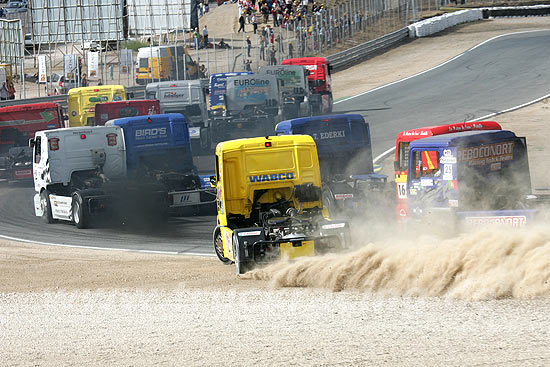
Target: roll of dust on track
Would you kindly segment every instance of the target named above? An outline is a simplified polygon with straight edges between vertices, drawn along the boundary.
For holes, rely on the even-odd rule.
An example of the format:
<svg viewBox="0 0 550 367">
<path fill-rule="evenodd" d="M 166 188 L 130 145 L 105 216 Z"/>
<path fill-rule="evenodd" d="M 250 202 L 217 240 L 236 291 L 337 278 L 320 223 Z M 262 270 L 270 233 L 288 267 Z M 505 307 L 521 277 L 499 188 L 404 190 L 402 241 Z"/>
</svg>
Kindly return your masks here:
<svg viewBox="0 0 550 367">
<path fill-rule="evenodd" d="M 458 237 L 444 240 L 429 236 L 423 236 L 409 240 L 398 239 L 369 244 L 351 253 L 309 258 L 301 258 L 291 262 L 281 262 L 244 274 L 242 278 L 270 280 L 275 287 L 303 287 L 326 288 L 335 291 L 350 289 L 392 296 L 430 296 L 469 300 L 477 300 L 510 298 L 525 299 L 550 297 L 550 232 L 542 227 L 515 229 L 494 228 L 465 234 Z"/>
</svg>

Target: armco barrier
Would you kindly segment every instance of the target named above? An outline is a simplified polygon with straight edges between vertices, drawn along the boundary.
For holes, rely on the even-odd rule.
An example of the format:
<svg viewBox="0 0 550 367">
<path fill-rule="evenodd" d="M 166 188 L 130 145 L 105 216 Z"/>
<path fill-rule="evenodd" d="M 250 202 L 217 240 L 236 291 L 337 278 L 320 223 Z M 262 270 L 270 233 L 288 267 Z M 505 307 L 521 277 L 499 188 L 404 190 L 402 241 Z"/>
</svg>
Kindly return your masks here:
<svg viewBox="0 0 550 367">
<path fill-rule="evenodd" d="M 550 5 L 535 5 L 537 6 L 521 7 L 499 7 L 487 8 L 483 9 L 483 18 L 486 19 L 493 17 L 502 17 L 525 16 L 546 16 L 550 15 Z"/>
<path fill-rule="evenodd" d="M 409 34 L 408 28 L 403 28 L 378 38 L 361 44 L 341 52 L 331 55 L 327 57 L 333 68 L 336 70 L 344 68 L 363 60 L 368 57 L 373 55 L 376 52 L 393 46 L 404 41 L 408 38 Z"/>
</svg>

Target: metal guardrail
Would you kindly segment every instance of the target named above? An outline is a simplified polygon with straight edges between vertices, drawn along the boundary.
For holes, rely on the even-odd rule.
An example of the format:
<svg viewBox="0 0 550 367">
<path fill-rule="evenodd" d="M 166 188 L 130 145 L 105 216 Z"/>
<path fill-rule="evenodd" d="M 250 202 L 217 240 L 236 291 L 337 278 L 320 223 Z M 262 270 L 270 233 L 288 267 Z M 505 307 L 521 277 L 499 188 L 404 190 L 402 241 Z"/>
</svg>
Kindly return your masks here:
<svg viewBox="0 0 550 367">
<path fill-rule="evenodd" d="M 17 105 L 38 103 L 51 102 L 57 103 L 66 109 L 67 107 L 67 94 L 57 95 L 24 99 L 19 99 L 3 101 L 0 101 L 0 107 L 12 106 Z M 134 86 L 132 87 L 127 87 L 126 92 L 129 97 L 128 99 L 145 99 L 145 86 Z"/>
<path fill-rule="evenodd" d="M 403 41 L 409 37 L 409 29 L 406 27 L 378 38 L 361 44 L 335 54 L 328 56 L 328 59 L 335 70 L 341 69 L 356 63 L 372 55 L 380 50 L 391 47 Z"/>
<path fill-rule="evenodd" d="M 542 16 L 550 16 L 550 7 L 541 5 L 542 6 L 528 7 L 510 7 L 506 8 L 502 7 L 490 8 L 486 8 L 482 10 L 484 20 L 492 17 L 513 17 Z"/>
</svg>

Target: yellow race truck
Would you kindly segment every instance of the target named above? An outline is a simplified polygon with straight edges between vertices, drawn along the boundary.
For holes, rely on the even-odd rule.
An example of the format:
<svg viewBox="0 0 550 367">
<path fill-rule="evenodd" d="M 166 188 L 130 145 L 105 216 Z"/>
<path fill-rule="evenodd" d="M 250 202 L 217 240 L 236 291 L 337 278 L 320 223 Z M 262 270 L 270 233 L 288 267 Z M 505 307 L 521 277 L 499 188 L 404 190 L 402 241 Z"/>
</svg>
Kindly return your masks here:
<svg viewBox="0 0 550 367">
<path fill-rule="evenodd" d="M 94 126 L 95 124 L 95 106 L 99 103 L 123 101 L 127 99 L 124 86 L 120 85 L 105 85 L 101 86 L 94 86 L 75 88 L 69 90 L 67 99 L 68 105 L 69 123 L 69 127 Z"/>
<path fill-rule="evenodd" d="M 316 146 L 312 137 L 304 135 L 285 135 L 233 140 L 219 143 L 216 149 L 216 176 L 211 176 L 211 182 L 217 188 L 217 225 L 213 233 L 214 249 L 219 259 L 226 264 L 235 263 L 237 274 L 242 274 L 257 265 L 271 262 L 282 258 L 290 259 L 301 256 L 311 256 L 317 253 L 324 253 L 334 249 L 346 248 L 350 241 L 348 222 L 342 221 L 330 221 L 323 207 L 320 172 Z"/>
</svg>

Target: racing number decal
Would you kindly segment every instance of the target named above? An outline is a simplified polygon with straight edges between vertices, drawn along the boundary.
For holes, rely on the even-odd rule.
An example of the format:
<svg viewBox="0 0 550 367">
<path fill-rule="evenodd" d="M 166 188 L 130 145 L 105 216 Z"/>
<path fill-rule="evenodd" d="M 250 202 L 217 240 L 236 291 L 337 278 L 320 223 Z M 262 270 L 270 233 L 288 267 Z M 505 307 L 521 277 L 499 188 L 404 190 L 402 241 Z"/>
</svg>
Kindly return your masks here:
<svg viewBox="0 0 550 367">
<path fill-rule="evenodd" d="M 446 164 L 444 165 L 443 166 L 443 175 L 442 179 L 445 180 L 452 180 L 453 178 L 452 165 L 450 164 Z"/>
<path fill-rule="evenodd" d="M 406 189 L 406 183 L 397 183 L 398 198 L 401 199 L 405 199 L 407 198 Z"/>
</svg>

